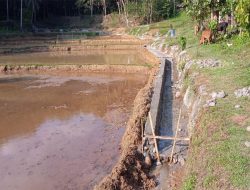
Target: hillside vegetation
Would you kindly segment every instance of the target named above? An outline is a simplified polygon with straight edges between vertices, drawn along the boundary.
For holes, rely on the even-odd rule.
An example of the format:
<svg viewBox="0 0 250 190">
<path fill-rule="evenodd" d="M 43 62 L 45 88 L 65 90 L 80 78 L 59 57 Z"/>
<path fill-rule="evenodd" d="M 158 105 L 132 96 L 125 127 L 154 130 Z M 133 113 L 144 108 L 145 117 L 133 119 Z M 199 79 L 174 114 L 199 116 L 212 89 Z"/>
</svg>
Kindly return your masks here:
<svg viewBox="0 0 250 190">
<path fill-rule="evenodd" d="M 166 46 L 167 45 L 179 45 L 179 40 L 181 36 L 187 38 L 187 45 L 186 50 L 191 59 L 219 59 L 222 63 L 222 67 L 210 68 L 203 68 L 193 67 L 189 72 L 185 80 L 193 86 L 196 91 L 199 85 L 205 84 L 210 92 L 224 90 L 228 96 L 223 99 L 218 99 L 216 107 L 204 108 L 199 117 L 199 121 L 195 127 L 190 146 L 189 154 L 187 163 L 185 167 L 185 178 L 182 189 L 184 190 L 201 189 L 250 189 L 250 149 L 245 146 L 245 142 L 250 139 L 250 134 L 246 129 L 250 124 L 250 104 L 249 97 L 242 97 L 238 98 L 234 95 L 235 90 L 250 86 L 250 41 L 249 37 L 236 35 L 226 38 L 219 39 L 214 43 L 207 45 L 199 45 L 199 39 L 200 35 L 195 36 L 193 31 L 194 21 L 185 13 L 181 13 L 175 18 L 149 25 L 145 25 L 133 28 L 128 31 L 131 34 L 141 37 L 145 37 L 150 34 L 155 36 L 155 44 Z M 171 23 L 176 31 L 176 38 L 171 38 L 166 35 L 169 30 Z M 191 78 L 191 73 L 199 73 L 195 79 Z M 238 104 L 240 108 L 236 108 Z"/>
</svg>

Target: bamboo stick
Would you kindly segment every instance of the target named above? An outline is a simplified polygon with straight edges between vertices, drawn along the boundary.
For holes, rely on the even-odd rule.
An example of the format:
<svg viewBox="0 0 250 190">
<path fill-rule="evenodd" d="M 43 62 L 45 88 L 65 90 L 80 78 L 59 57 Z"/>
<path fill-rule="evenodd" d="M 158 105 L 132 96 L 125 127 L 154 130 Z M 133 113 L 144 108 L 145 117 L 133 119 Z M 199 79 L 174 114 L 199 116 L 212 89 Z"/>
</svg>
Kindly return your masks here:
<svg viewBox="0 0 250 190">
<path fill-rule="evenodd" d="M 183 137 L 178 138 L 177 136 L 177 138 L 168 136 L 158 136 L 146 135 L 143 137 L 149 138 L 153 138 L 165 140 L 172 140 L 176 139 L 176 141 L 190 141 L 190 138 L 183 138 L 185 137 L 181 138 Z"/>
<path fill-rule="evenodd" d="M 157 142 L 156 138 L 152 138 L 154 139 L 155 148 L 156 150 L 156 154 L 158 162 L 160 162 L 160 158 L 158 148 Z M 155 133 L 153 127 L 152 119 L 150 110 L 149 112 L 149 116 L 150 126 L 152 131 L 153 137 L 155 137 Z"/>
<path fill-rule="evenodd" d="M 182 111 L 180 107 L 180 109 L 179 116 L 177 124 L 176 133 L 175 134 L 174 141 L 171 154 L 170 161 L 174 160 L 173 159 L 174 150 L 176 145 L 176 141 L 177 137 L 180 124 L 181 114 Z"/>
<path fill-rule="evenodd" d="M 142 128 L 144 128 L 142 119 L 140 120 L 141 122 L 141 131 L 142 145 L 142 154 L 144 151 L 144 147 L 143 146 L 144 142 L 142 141 L 144 141 L 143 136 L 144 138 L 144 129 Z"/>
</svg>

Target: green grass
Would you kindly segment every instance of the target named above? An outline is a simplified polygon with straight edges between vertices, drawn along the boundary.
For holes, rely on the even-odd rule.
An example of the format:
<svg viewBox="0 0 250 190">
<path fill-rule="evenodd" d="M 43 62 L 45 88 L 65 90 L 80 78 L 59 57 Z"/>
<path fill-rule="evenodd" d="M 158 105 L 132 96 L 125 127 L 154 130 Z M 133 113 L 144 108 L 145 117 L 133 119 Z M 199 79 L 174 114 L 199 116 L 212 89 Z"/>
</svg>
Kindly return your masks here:
<svg viewBox="0 0 250 190">
<path fill-rule="evenodd" d="M 195 67 L 189 72 L 184 81 L 184 87 L 194 85 L 190 77 L 194 71 L 200 75 L 195 78 L 195 82 L 196 88 L 200 85 L 203 85 L 205 80 L 208 92 L 223 90 L 229 95 L 226 98 L 218 100 L 216 107 L 210 108 L 202 111 L 193 135 L 186 167 L 186 174 L 182 188 L 183 190 L 202 189 L 250 189 L 250 149 L 245 147 L 244 142 L 250 139 L 250 133 L 246 132 L 246 127 L 250 125 L 250 98 L 236 98 L 234 94 L 235 90 L 243 87 L 250 86 L 250 38 L 244 37 L 234 36 L 230 38 L 219 40 L 215 43 L 199 46 L 199 36 L 195 36 L 193 29 L 194 23 L 185 13 L 181 13 L 178 17 L 150 25 L 131 29 L 132 33 L 137 33 L 138 36 L 151 30 L 158 30 L 161 35 L 165 35 L 169 29 L 171 23 L 176 30 L 177 37 L 173 39 L 168 38 L 161 38 L 154 44 L 159 44 L 178 45 L 179 38 L 183 36 L 187 38 L 187 52 L 192 59 L 206 59 L 211 58 L 221 60 L 222 67 L 202 69 Z M 241 118 L 245 118 L 244 121 L 235 122 L 233 118 Z M 184 63 L 179 63 L 179 69 L 182 69 Z M 236 104 L 242 105 L 240 109 L 235 108 Z"/>
<path fill-rule="evenodd" d="M 183 188 L 183 190 L 191 190 L 195 189 L 196 183 L 197 183 L 197 179 L 196 174 L 192 173 L 186 180 L 184 183 Z"/>
</svg>

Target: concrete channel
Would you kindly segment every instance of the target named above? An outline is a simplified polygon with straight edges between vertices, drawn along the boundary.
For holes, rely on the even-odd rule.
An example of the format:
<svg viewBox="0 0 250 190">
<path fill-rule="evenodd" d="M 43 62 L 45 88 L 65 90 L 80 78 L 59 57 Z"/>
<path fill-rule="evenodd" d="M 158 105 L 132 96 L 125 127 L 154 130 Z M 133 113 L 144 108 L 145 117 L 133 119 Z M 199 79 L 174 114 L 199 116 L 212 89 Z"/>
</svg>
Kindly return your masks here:
<svg viewBox="0 0 250 190">
<path fill-rule="evenodd" d="M 160 52 L 154 49 L 148 48 L 149 52 L 150 51 L 161 60 L 160 68 L 155 80 L 154 87 L 154 91 L 151 103 L 150 109 L 150 113 L 153 126 L 153 130 L 156 136 L 166 136 L 171 137 L 175 136 L 175 132 L 178 118 L 179 114 L 179 110 L 182 106 L 180 101 L 176 100 L 173 94 L 175 94 L 174 81 L 174 64 L 171 58 Z M 156 153 L 155 142 L 151 139 L 146 137 L 153 135 L 149 118 L 148 116 L 145 126 L 144 133 L 144 155 L 150 154 L 152 158 L 156 159 Z M 172 149 L 173 141 L 171 140 L 165 140 L 159 139 L 157 142 L 159 153 L 161 158 L 168 158 Z M 175 148 L 177 148 L 177 152 L 181 150 L 186 149 L 186 146 L 179 145 Z M 180 125 L 185 125 L 185 119 L 181 118 L 182 121 Z"/>
<path fill-rule="evenodd" d="M 162 53 L 148 47 L 148 50 L 161 60 L 160 68 L 155 80 L 154 87 L 154 91 L 151 103 L 150 109 L 150 113 L 153 126 L 154 133 L 157 135 L 169 135 L 167 136 L 173 135 L 173 131 L 169 132 L 167 128 L 172 129 L 172 122 L 171 124 L 172 118 L 172 86 L 173 70 L 172 72 L 173 63 L 171 59 Z M 146 150 L 145 154 L 150 153 L 151 157 L 155 157 L 155 148 L 153 140 L 146 138 L 144 140 L 144 146 L 149 147 Z M 144 136 L 152 136 L 153 134 L 149 118 L 148 116 L 145 126 L 144 132 Z M 163 102 L 167 102 L 167 107 L 169 115 L 167 115 L 167 121 L 166 126 L 162 124 L 163 119 L 166 115 L 163 114 L 164 106 Z M 163 150 L 166 145 L 164 141 L 158 140 L 159 151 Z M 167 97 L 165 94 L 167 91 Z"/>
</svg>

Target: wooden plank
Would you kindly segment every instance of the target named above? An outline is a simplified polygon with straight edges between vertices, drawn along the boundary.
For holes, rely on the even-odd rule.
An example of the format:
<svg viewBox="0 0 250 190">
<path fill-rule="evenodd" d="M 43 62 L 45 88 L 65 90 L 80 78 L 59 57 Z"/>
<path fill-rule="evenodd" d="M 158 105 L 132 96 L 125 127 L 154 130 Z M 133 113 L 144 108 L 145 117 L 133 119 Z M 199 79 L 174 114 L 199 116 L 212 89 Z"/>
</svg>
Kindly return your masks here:
<svg viewBox="0 0 250 190">
<path fill-rule="evenodd" d="M 160 164 L 160 157 L 158 149 L 157 141 L 155 137 L 154 139 L 153 137 L 154 141 L 156 152 L 157 159 Z M 154 138 L 155 136 L 155 132 L 153 128 L 153 124 L 150 110 L 149 113 L 149 117 L 150 125 L 152 132 Z"/>
</svg>

